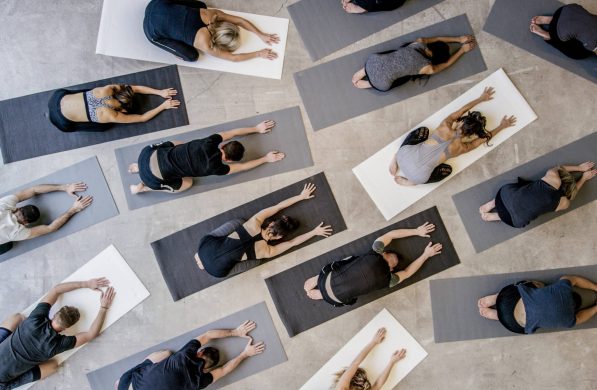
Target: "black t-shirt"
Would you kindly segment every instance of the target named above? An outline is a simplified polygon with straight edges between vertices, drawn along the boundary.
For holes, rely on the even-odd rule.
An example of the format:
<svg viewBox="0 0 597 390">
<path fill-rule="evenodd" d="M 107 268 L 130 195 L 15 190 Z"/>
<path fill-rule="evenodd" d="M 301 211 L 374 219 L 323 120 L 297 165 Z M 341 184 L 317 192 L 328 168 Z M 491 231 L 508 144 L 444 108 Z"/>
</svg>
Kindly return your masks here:
<svg viewBox="0 0 597 390">
<path fill-rule="evenodd" d="M 154 365 L 144 372 L 143 376 L 136 384 L 135 390 L 192 390 L 203 389 L 213 382 L 213 378 L 211 373 L 203 373 L 203 369 L 205 362 L 203 359 L 197 358 L 196 354 L 201 346 L 200 342 L 196 340 L 191 340 L 181 349 L 166 359 Z"/>
<path fill-rule="evenodd" d="M 175 178 L 190 177 L 197 177 L 213 175 L 225 175 L 229 173 L 230 167 L 222 162 L 222 157 L 219 145 L 223 140 L 219 134 L 214 134 L 209 137 L 191 141 L 187 143 L 167 148 L 162 148 L 158 149 L 158 163 L 162 177 L 166 180 Z"/>
<path fill-rule="evenodd" d="M 51 327 L 49 316 L 51 305 L 43 302 L 38 304 L 28 317 L 18 327 L 13 334 L 0 344 L 0 382 L 7 382 L 59 354 L 63 352 L 74 348 L 76 343 L 76 336 L 65 336 L 58 333 Z"/>
<path fill-rule="evenodd" d="M 391 273 L 388 264 L 380 254 L 372 250 L 367 253 L 354 258 L 349 261 L 339 263 L 339 269 L 332 271 L 331 278 L 331 289 L 335 296 L 343 302 L 349 302 L 353 299 L 377 290 L 388 287 L 391 279 Z"/>
</svg>

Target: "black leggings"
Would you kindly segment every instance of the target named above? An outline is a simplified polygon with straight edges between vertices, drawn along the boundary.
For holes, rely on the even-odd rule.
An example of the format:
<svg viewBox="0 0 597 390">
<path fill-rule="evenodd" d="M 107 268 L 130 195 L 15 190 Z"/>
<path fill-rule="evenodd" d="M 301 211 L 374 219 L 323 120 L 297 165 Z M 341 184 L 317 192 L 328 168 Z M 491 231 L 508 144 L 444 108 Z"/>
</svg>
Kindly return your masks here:
<svg viewBox="0 0 597 390">
<path fill-rule="evenodd" d="M 545 41 L 570 58 L 575 59 L 584 59 L 593 55 L 594 53 L 586 49 L 580 41 L 576 39 L 571 39 L 567 41 L 562 41 L 557 34 L 557 26 L 561 12 L 563 7 L 560 7 L 554 14 L 548 30 L 551 39 Z"/>
<path fill-rule="evenodd" d="M 13 245 L 13 242 L 6 242 L 8 243 L 0 244 L 0 255 L 1 255 L 7 252 L 12 249 Z"/>
<path fill-rule="evenodd" d="M 406 0 L 352 0 L 351 2 L 355 4 L 369 12 L 384 11 L 390 11 L 398 8 L 404 4 Z"/>
<path fill-rule="evenodd" d="M 112 123 L 82 122 L 75 122 L 68 119 L 62 114 L 60 104 L 61 101 L 64 96 L 74 94 L 87 92 L 89 90 L 73 90 L 59 89 L 54 91 L 50 98 L 48 103 L 49 117 L 51 122 L 55 127 L 64 132 L 75 132 L 79 131 L 92 132 L 104 132 L 112 127 Z M 85 96 L 82 97 L 85 101 Z"/>
<path fill-rule="evenodd" d="M 408 134 L 401 146 L 408 145 L 416 145 L 421 143 L 427 140 L 429 136 L 429 129 L 426 127 L 421 127 L 414 130 Z M 426 184 L 439 182 L 449 176 L 452 172 L 452 168 L 449 164 L 441 163 L 433 170 L 428 181 L 427 180 Z"/>
</svg>

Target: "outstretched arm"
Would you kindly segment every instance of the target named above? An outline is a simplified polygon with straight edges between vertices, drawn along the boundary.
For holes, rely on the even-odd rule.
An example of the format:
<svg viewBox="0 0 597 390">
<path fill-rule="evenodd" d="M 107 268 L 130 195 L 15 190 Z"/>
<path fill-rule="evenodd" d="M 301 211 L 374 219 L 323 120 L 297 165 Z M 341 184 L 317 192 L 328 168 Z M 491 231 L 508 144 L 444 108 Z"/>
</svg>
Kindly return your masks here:
<svg viewBox="0 0 597 390">
<path fill-rule="evenodd" d="M 48 225 L 41 225 L 35 226 L 30 229 L 30 234 L 28 238 L 29 239 L 37 237 L 51 233 L 56 231 L 60 228 L 71 218 L 76 214 L 91 205 L 93 198 L 90 196 L 86 196 L 80 198 L 75 201 L 71 207 L 64 213 L 58 217 Z"/>
<path fill-rule="evenodd" d="M 211 341 L 217 339 L 225 338 L 230 337 L 245 337 L 248 333 L 256 328 L 255 322 L 247 320 L 234 329 L 228 329 L 210 330 L 198 336 L 196 339 L 201 345 L 205 345 Z"/>
<path fill-rule="evenodd" d="M 215 10 L 216 13 L 219 20 L 226 21 L 242 27 L 242 28 L 255 34 L 265 43 L 269 45 L 279 43 L 280 39 L 277 34 L 268 34 L 263 32 L 249 21 L 241 17 L 236 16 L 224 13 L 224 12 L 219 10 Z"/>
<path fill-rule="evenodd" d="M 88 288 L 93 290 L 102 287 L 108 286 L 110 282 L 108 279 L 102 277 L 102 278 L 93 279 L 85 281 L 81 281 L 61 283 L 53 287 L 42 299 L 42 301 L 53 306 L 61 295 L 78 289 L 84 288 Z"/>
<path fill-rule="evenodd" d="M 128 114 L 118 111 L 111 110 L 106 112 L 105 116 L 108 122 L 113 123 L 141 123 L 149 121 L 160 113 L 165 110 L 178 108 L 180 104 L 180 101 L 167 98 L 163 103 L 156 107 L 142 114 Z"/>
<path fill-rule="evenodd" d="M 460 48 L 453 54 L 450 57 L 447 61 L 439 64 L 431 64 L 424 67 L 420 70 L 420 74 L 433 74 L 438 73 L 453 65 L 462 55 L 472 50 L 476 47 L 476 42 L 474 36 L 462 36 L 460 37 L 446 37 L 422 38 L 428 43 L 437 42 L 439 41 L 448 43 L 453 42 L 457 42 L 462 44 Z"/>
<path fill-rule="evenodd" d="M 435 230 L 435 225 L 425 222 L 424 224 L 415 229 L 398 229 L 390 231 L 375 240 L 383 242 L 384 246 L 388 246 L 394 239 L 398 239 L 413 236 L 430 237 L 429 234 Z"/>
<path fill-rule="evenodd" d="M 255 133 L 259 133 L 264 134 L 270 132 L 275 126 L 275 121 L 271 120 L 267 120 L 260 123 L 253 127 L 242 128 L 232 129 L 234 130 L 223 131 L 218 133 L 222 138 L 223 141 L 226 141 L 236 137 L 242 136 Z"/>
<path fill-rule="evenodd" d="M 597 284 L 585 278 L 579 276 L 569 275 L 565 275 L 560 278 L 560 279 L 569 280 L 572 286 L 575 287 L 592 290 L 597 292 Z"/>
<path fill-rule="evenodd" d="M 251 219 L 255 219 L 257 224 L 260 225 L 268 218 L 274 215 L 282 210 L 295 204 L 303 200 L 310 199 L 314 197 L 313 193 L 315 192 L 316 186 L 311 183 L 307 183 L 304 187 L 300 194 L 287 199 L 275 205 L 268 208 L 262 210 L 253 216 Z"/>
<path fill-rule="evenodd" d="M 465 35 L 463 36 L 459 36 L 449 37 L 445 36 L 431 37 L 425 38 L 423 37 L 416 39 L 416 41 L 424 44 L 428 44 L 436 42 L 455 43 L 459 43 L 463 44 L 475 39 L 473 35 Z"/>
<path fill-rule="evenodd" d="M 398 361 L 403 359 L 406 355 L 406 349 L 400 349 L 402 350 L 395 351 L 392 355 L 388 363 L 380 375 L 376 380 L 372 386 L 370 390 L 379 390 L 383 387 L 387 380 L 391 371 L 395 365 Z"/>
<path fill-rule="evenodd" d="M 450 124 L 455 121 L 462 116 L 468 111 L 477 105 L 483 102 L 493 99 L 494 91 L 493 87 L 486 87 L 480 97 L 471 101 L 463 106 L 458 110 L 449 115 L 445 120 Z"/>
<path fill-rule="evenodd" d="M 281 152 L 277 151 L 271 151 L 264 156 L 247 162 L 237 163 L 228 164 L 229 170 L 228 175 L 237 173 L 253 169 L 265 163 L 271 163 L 280 161 L 285 158 L 285 154 Z"/>
<path fill-rule="evenodd" d="M 75 335 L 77 341 L 76 342 L 75 347 L 79 347 L 89 342 L 94 339 L 99 335 L 106 317 L 107 312 L 111 306 L 116 293 L 113 287 L 109 287 L 105 292 L 101 291 L 100 304 L 100 309 L 96 317 L 90 327 L 88 331 L 79 333 Z"/>
<path fill-rule="evenodd" d="M 266 258 L 271 258 L 279 255 L 287 251 L 292 248 L 301 244 L 307 241 L 313 237 L 318 236 L 329 237 L 332 233 L 332 229 L 330 225 L 324 226 L 322 221 L 317 227 L 310 231 L 296 237 L 291 240 L 285 241 L 273 246 L 266 244 L 266 253 L 262 256 Z"/>
<path fill-rule="evenodd" d="M 87 190 L 87 185 L 82 182 L 77 182 L 79 183 L 63 184 L 58 185 L 52 184 L 43 184 L 28 188 L 24 190 L 20 191 L 15 194 L 19 202 L 26 200 L 38 195 L 51 192 L 62 191 L 66 192 L 72 196 L 77 197 L 76 192 L 81 192 Z"/>
<path fill-rule="evenodd" d="M 371 341 L 367 344 L 355 358 L 339 379 L 335 390 L 349 390 L 351 381 L 357 370 L 362 362 L 366 358 L 373 348 L 383 341 L 385 337 L 386 332 L 386 328 L 380 328 L 373 337 Z"/>
<path fill-rule="evenodd" d="M 410 264 L 404 270 L 396 272 L 395 275 L 398 276 L 400 283 L 409 278 L 417 272 L 429 258 L 436 255 L 441 253 L 442 244 L 437 243 L 433 246 L 431 242 L 429 242 L 422 255 Z"/>
<path fill-rule="evenodd" d="M 455 157 L 458 155 L 466 153 L 480 146 L 487 141 L 483 138 L 477 138 L 469 142 L 460 143 L 460 147 L 453 157 Z M 498 126 L 493 130 L 489 132 L 493 138 L 497 134 L 504 129 L 515 125 L 517 120 L 516 116 L 504 116 Z"/>
<path fill-rule="evenodd" d="M 160 90 L 145 86 L 139 86 L 133 85 L 131 87 L 135 93 L 142 94 L 150 94 L 160 96 L 167 99 L 173 96 L 177 95 L 177 91 L 173 88 L 168 88 Z"/>
<path fill-rule="evenodd" d="M 249 340 L 244 350 L 239 355 L 227 362 L 224 366 L 217 368 L 211 372 L 212 376 L 214 382 L 225 376 L 237 368 L 240 363 L 247 358 L 255 355 L 260 354 L 265 350 L 265 344 L 261 342 L 252 345 L 252 339 L 249 338 Z"/>
</svg>

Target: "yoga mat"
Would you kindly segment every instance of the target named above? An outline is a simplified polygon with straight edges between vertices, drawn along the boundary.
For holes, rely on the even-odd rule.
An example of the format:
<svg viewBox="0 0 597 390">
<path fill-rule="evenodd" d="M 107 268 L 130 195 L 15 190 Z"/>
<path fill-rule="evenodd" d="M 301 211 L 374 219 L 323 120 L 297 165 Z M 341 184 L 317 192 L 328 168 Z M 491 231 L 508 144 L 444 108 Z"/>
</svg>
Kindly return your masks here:
<svg viewBox="0 0 597 390">
<path fill-rule="evenodd" d="M 435 189 L 448 181 L 460 172 L 493 150 L 510 137 L 535 120 L 537 116 L 503 70 L 499 69 L 433 115 L 410 129 L 402 136 L 388 145 L 353 169 L 354 173 L 385 218 L 390 219 L 430 193 Z M 493 86 L 495 90 L 494 99 L 477 105 L 473 110 L 479 110 L 487 119 L 487 129 L 492 130 L 499 124 L 504 115 L 515 115 L 517 119 L 516 125 L 503 130 L 490 141 L 491 147 L 483 145 L 467 153 L 446 161 L 453 167 L 452 174 L 445 179 L 437 183 L 412 186 L 401 186 L 395 183 L 393 176 L 388 171 L 389 162 L 395 158 L 396 152 L 410 131 L 422 126 L 426 126 L 432 131 L 437 128 L 444 119 L 453 112 L 461 108 L 465 104 L 479 97 L 485 87 Z"/>
<path fill-rule="evenodd" d="M 345 367 L 349 366 L 356 357 L 371 340 L 379 328 L 386 327 L 386 333 L 384 341 L 376 346 L 359 366 L 367 371 L 368 377 L 372 382 L 378 378 L 388 363 L 394 351 L 405 348 L 407 352 L 406 356 L 394 366 L 384 386 L 379 390 L 390 390 L 396 387 L 400 381 L 406 377 L 428 354 L 417 341 L 394 317 L 387 309 L 383 309 L 360 331 L 325 364 L 309 381 L 302 386 L 300 390 L 312 390 L 329 389 L 335 374 Z"/>
<path fill-rule="evenodd" d="M 171 295 L 175 301 L 223 281 L 228 278 L 216 278 L 201 270 L 197 267 L 194 257 L 198 247 L 199 240 L 205 235 L 230 220 L 238 218 L 248 219 L 261 210 L 274 205 L 301 192 L 305 184 L 312 183 L 316 185 L 315 198 L 298 203 L 280 212 L 300 220 L 300 226 L 288 239 L 292 238 L 311 230 L 322 222 L 332 225 L 334 234 L 346 230 L 346 226 L 324 173 L 313 176 L 218 215 L 151 243 L 155 255 Z M 319 236 L 313 238 L 301 245 L 290 249 L 288 253 L 323 239 Z"/>
<path fill-rule="evenodd" d="M 102 332 L 146 299 L 150 294 L 114 246 L 110 245 L 87 263 L 61 282 L 83 281 L 100 277 L 107 277 L 117 292 L 111 307 L 107 312 L 105 320 L 101 330 Z M 89 289 L 79 289 L 62 295 L 50 311 L 50 317 L 63 306 L 74 306 L 80 310 L 81 317 L 77 323 L 61 333 L 67 335 L 74 335 L 78 333 L 87 331 L 96 317 L 100 307 L 100 293 Z M 84 346 L 58 354 L 55 358 L 60 364 L 77 352 L 77 351 Z M 41 299 L 27 308 L 22 314 L 28 315 Z M 24 390 L 34 385 L 33 383 L 18 388 Z M 95 342 L 102 342 L 100 338 Z"/>
<path fill-rule="evenodd" d="M 597 82 L 597 55 L 580 61 L 569 58 L 552 46 L 544 42 L 542 38 L 529 31 L 531 17 L 545 15 L 553 15 L 558 8 L 565 4 L 554 0 L 496 0 L 483 28 L 483 30 L 524 50 L 590 81 Z M 597 8 L 593 7 L 587 10 L 593 13 L 597 13 Z"/>
<path fill-rule="evenodd" d="M 574 142 L 528 162 L 452 196 L 454 202 L 477 253 L 487 249 L 543 224 L 563 214 L 576 209 L 594 201 L 597 197 L 597 181 L 593 180 L 588 181 L 581 189 L 575 199 L 571 201 L 570 208 L 559 212 L 553 212 L 542 215 L 524 228 L 515 228 L 500 222 L 486 222 L 481 219 L 478 209 L 483 204 L 494 198 L 500 187 L 506 184 L 516 182 L 518 177 L 530 180 L 538 180 L 545 175 L 546 170 L 559 165 L 575 165 L 588 161 L 594 161 L 596 157 L 597 145 L 597 133 L 593 133 Z"/>
<path fill-rule="evenodd" d="M 432 280 L 430 286 L 435 343 L 513 336 L 519 335 L 508 330 L 497 321 L 488 320 L 480 316 L 478 311 L 477 302 L 479 298 L 497 293 L 505 286 L 523 280 L 537 280 L 547 283 L 555 282 L 560 277 L 564 275 L 575 275 L 584 277 L 591 280 L 597 280 L 597 265 L 515 273 Z M 597 328 L 597 316 L 586 323 L 573 328 L 575 329 Z M 562 331 L 567 329 L 540 329 L 538 333 Z"/>
<path fill-rule="evenodd" d="M 287 19 L 226 10 L 221 10 L 226 13 L 244 18 L 248 20 L 264 32 L 278 34 L 280 42 L 271 46 L 266 44 L 254 34 L 241 28 L 241 45 L 237 52 L 242 53 L 251 52 L 271 47 L 278 54 L 278 58 L 272 61 L 260 58 L 239 62 L 234 62 L 221 59 L 201 53 L 197 62 L 184 61 L 152 44 L 146 37 L 143 30 L 143 23 L 146 7 L 150 0 L 104 0 L 96 48 L 96 53 L 111 56 L 119 57 L 205 69 L 275 79 L 281 79 L 282 74 L 289 20 Z"/>
<path fill-rule="evenodd" d="M 119 76 L 68 87 L 65 89 L 88 89 L 118 83 L 146 86 L 161 89 L 172 87 L 178 91 L 176 98 L 182 102 L 178 109 L 165 110 L 147 123 L 126 124 L 114 124 L 110 129 L 103 132 L 62 132 L 52 125 L 49 119 L 48 102 L 53 90 L 6 100 L 0 102 L 0 146 L 4 163 L 8 163 L 54 153 L 121 139 L 189 124 L 182 88 L 176 66 L 170 66 Z M 163 102 L 163 97 L 139 94 L 135 97 L 133 113 L 141 113 L 156 107 Z"/>
<path fill-rule="evenodd" d="M 466 14 L 458 16 L 383 43 L 308 69 L 294 73 L 295 80 L 304 105 L 314 130 L 321 129 L 432 90 L 483 71 L 487 69 L 481 51 L 477 48 L 461 57 L 454 65 L 425 81 L 421 80 L 407 83 L 388 92 L 380 92 L 374 89 L 359 89 L 354 87 L 351 81 L 352 75 L 363 66 L 371 54 L 398 49 L 403 43 L 412 42 L 421 37 L 474 35 Z"/>
<path fill-rule="evenodd" d="M 100 166 L 96 157 L 92 157 L 78 163 L 32 182 L 18 187 L 1 195 L 3 197 L 40 184 L 68 184 L 82 181 L 88 185 L 88 189 L 80 195 L 93 195 L 93 203 L 87 208 L 73 216 L 68 222 L 55 232 L 49 234 L 23 241 L 14 241 L 12 250 L 0 255 L 0 263 L 7 260 L 89 227 L 119 214 Z M 17 203 L 19 207 L 28 204 L 35 204 L 41 212 L 40 224 L 49 224 L 56 218 L 68 210 L 74 202 L 75 198 L 62 191 L 58 191 L 36 196 L 26 201 Z"/>
<path fill-rule="evenodd" d="M 413 284 L 460 263 L 460 261 L 436 207 L 433 207 L 424 211 L 321 255 L 266 279 L 267 286 L 283 323 L 290 337 L 294 336 L 300 333 L 398 290 Z M 436 224 L 436 230 L 431 234 L 431 238 L 411 237 L 396 240 L 388 247 L 398 253 L 402 270 L 421 255 L 429 242 L 438 243 L 443 245 L 442 253 L 428 260 L 416 274 L 391 289 L 380 290 L 367 295 L 359 297 L 355 305 L 336 308 L 322 300 L 316 301 L 312 300 L 307 297 L 303 287 L 305 280 L 313 276 L 318 275 L 323 266 L 336 260 L 340 260 L 351 255 L 360 255 L 369 251 L 375 239 L 389 231 L 400 228 L 416 228 L 426 222 Z"/>
<path fill-rule="evenodd" d="M 213 126 L 202 129 L 158 139 L 151 140 L 138 144 L 116 149 L 116 156 L 127 203 L 130 210 L 152 205 L 166 201 L 257 179 L 312 166 L 313 162 L 300 111 L 298 106 Z M 207 137 L 215 133 L 242 127 L 250 127 L 270 118 L 276 122 L 276 127 L 268 134 L 253 134 L 248 136 L 237 138 L 246 148 L 243 161 L 248 161 L 262 156 L 272 150 L 278 150 L 284 152 L 287 156 L 282 160 L 275 163 L 267 163 L 251 170 L 230 175 L 194 178 L 195 185 L 188 190 L 177 194 L 161 192 L 150 192 L 134 195 L 130 193 L 129 186 L 140 182 L 139 176 L 128 173 L 128 165 L 137 161 L 140 151 L 147 145 L 167 140 L 175 140 L 186 142 L 196 139 Z"/>
<path fill-rule="evenodd" d="M 396 10 L 390 11 L 361 14 L 348 14 L 342 8 L 340 0 L 303 0 L 288 6 L 288 11 L 312 60 L 316 61 L 332 53 L 414 15 L 441 2 L 441 0 L 407 0 L 405 4 Z"/>
<path fill-rule="evenodd" d="M 209 386 L 210 389 L 218 389 L 270 368 L 287 361 L 287 357 L 273 323 L 265 302 L 261 302 L 238 312 L 154 346 L 87 374 L 88 380 L 92 390 L 98 390 L 113 389 L 115 381 L 119 379 L 121 375 L 143 361 L 150 353 L 165 349 L 174 352 L 178 350 L 189 341 L 209 330 L 218 329 L 233 329 L 246 320 L 256 321 L 257 327 L 250 334 L 256 342 L 265 341 L 265 350 L 262 354 L 247 358 L 232 372 Z M 212 341 L 207 345 L 219 348 L 221 356 L 221 363 L 233 358 L 243 350 L 247 342 L 246 338 L 232 337 Z"/>
</svg>

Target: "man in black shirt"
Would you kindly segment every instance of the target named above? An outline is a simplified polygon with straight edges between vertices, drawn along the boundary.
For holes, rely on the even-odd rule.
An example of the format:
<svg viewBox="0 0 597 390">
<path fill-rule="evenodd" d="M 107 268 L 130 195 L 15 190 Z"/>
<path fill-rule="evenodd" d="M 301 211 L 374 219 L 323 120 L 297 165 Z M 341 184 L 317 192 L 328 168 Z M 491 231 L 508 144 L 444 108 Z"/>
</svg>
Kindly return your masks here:
<svg viewBox="0 0 597 390">
<path fill-rule="evenodd" d="M 236 137 L 257 133 L 265 134 L 270 132 L 276 124 L 273 120 L 267 120 L 254 127 L 236 129 L 217 133 L 205 138 L 183 143 L 179 141 L 168 141 L 147 146 L 141 151 L 137 163 L 131 164 L 127 170 L 131 173 L 138 173 L 142 183 L 130 186 L 131 193 L 136 194 L 149 191 L 163 191 L 175 193 L 185 191 L 193 185 L 193 177 L 199 177 L 213 175 L 228 175 L 252 169 L 265 163 L 271 163 L 279 161 L 285 157 L 284 153 L 272 151 L 257 159 L 241 163 L 232 163 L 242 160 L 244 153 L 244 147 L 239 141 L 232 141 L 222 144 L 224 142 Z"/>
<path fill-rule="evenodd" d="M 190 341 L 178 351 L 173 354 L 169 351 L 161 351 L 152 353 L 141 363 L 123 374 L 114 386 L 119 390 L 127 390 L 131 389 L 138 390 L 193 390 L 202 389 L 233 371 L 244 359 L 262 353 L 266 347 L 263 342 L 252 344 L 252 338 L 246 334 L 255 329 L 256 325 L 253 321 L 246 321 L 235 329 L 223 330 L 211 330 Z M 213 347 L 201 347 L 212 340 L 227 337 L 243 337 L 249 340 L 243 352 L 220 367 L 215 368 L 219 361 L 219 351 Z"/>
<path fill-rule="evenodd" d="M 107 311 L 111 305 L 115 294 L 114 289 L 110 286 L 104 293 L 99 289 L 109 286 L 109 280 L 103 278 L 86 281 L 62 283 L 57 285 L 44 297 L 27 318 L 20 314 L 16 314 L 0 324 L 0 390 L 14 389 L 28 383 L 42 379 L 54 373 L 57 369 L 58 365 L 56 361 L 51 360 L 54 356 L 71 349 L 79 347 L 98 336 L 104 321 Z M 80 316 L 78 309 L 67 306 L 62 307 L 50 320 L 49 315 L 51 307 L 55 303 L 62 294 L 81 288 L 89 288 L 101 292 L 99 313 L 88 331 L 79 333 L 74 336 L 64 336 L 59 333 L 75 324 Z"/>
</svg>

